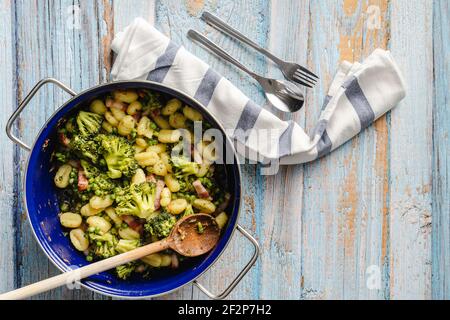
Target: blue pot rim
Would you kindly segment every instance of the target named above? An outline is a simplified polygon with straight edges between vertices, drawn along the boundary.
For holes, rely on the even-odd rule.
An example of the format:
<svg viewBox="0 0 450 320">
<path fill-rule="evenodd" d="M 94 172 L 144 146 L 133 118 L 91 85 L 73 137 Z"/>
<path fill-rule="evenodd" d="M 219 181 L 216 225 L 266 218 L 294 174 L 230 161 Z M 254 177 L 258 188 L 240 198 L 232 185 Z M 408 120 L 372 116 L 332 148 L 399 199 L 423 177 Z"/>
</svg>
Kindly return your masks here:
<svg viewBox="0 0 450 320">
<path fill-rule="evenodd" d="M 109 82 L 91 87 L 75 95 L 65 102 L 52 113 L 38 132 L 29 152 L 27 157 L 25 174 L 23 178 L 25 211 L 33 234 L 39 246 L 51 262 L 55 266 L 62 272 L 66 272 L 72 270 L 64 260 L 50 247 L 46 241 L 43 241 L 37 233 L 38 226 L 34 225 L 28 209 L 27 179 L 30 160 L 35 150 L 36 144 L 43 133 L 48 127 L 48 125 L 56 115 L 76 99 L 80 99 L 92 91 L 111 86 L 123 84 L 131 85 L 131 84 L 155 86 L 175 93 L 187 100 L 192 102 L 196 107 L 200 107 L 202 111 L 214 120 L 225 137 L 227 144 L 231 146 L 235 162 L 233 165 L 236 169 L 237 175 L 237 182 L 239 187 L 238 204 L 233 213 L 235 216 L 233 224 L 228 224 L 227 231 L 222 237 L 227 239 L 212 261 L 208 262 L 206 266 L 199 271 L 192 271 L 193 276 L 187 281 L 183 282 L 169 290 L 155 294 L 145 295 L 125 295 L 114 293 L 110 291 L 104 291 L 103 287 L 96 285 L 96 281 L 82 280 L 78 282 L 87 289 L 100 294 L 112 297 L 126 299 L 142 299 L 158 297 L 172 293 L 193 282 L 210 269 L 222 255 L 228 246 L 236 230 L 238 220 L 242 207 L 242 174 L 238 155 L 234 147 L 232 140 L 226 135 L 225 130 L 216 117 L 210 113 L 204 105 L 194 98 L 177 89 L 175 89 L 170 86 L 156 82 L 145 80 L 116 81 Z"/>
</svg>

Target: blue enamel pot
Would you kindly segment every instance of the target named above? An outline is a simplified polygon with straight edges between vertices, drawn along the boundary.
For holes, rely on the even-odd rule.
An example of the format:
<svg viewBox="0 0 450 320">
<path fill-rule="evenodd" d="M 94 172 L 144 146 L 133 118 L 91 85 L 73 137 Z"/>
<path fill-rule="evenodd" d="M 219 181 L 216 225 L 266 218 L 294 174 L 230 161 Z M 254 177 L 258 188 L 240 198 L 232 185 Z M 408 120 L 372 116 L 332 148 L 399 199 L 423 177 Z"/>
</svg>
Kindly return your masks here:
<svg viewBox="0 0 450 320">
<path fill-rule="evenodd" d="M 42 249 L 55 266 L 64 272 L 83 266 L 88 263 L 83 254 L 74 249 L 68 237 L 64 235 L 58 219 L 59 209 L 56 190 L 53 183 L 50 158 L 57 141 L 56 132 L 58 122 L 65 117 L 69 116 L 79 108 L 98 96 L 116 89 L 143 88 L 158 92 L 164 96 L 177 98 L 202 113 L 207 121 L 214 127 L 222 131 L 225 138 L 225 131 L 218 121 L 199 102 L 179 91 L 161 84 L 147 81 L 127 81 L 113 82 L 97 86 L 78 94 L 55 79 L 43 79 L 35 86 L 8 121 L 6 130 L 8 137 L 20 146 L 30 151 L 24 177 L 25 195 L 25 203 L 29 221 L 33 232 Z M 147 298 L 166 294 L 176 290 L 192 282 L 209 297 L 215 299 L 223 299 L 228 295 L 256 261 L 259 251 L 258 243 L 244 230 L 237 224 L 241 203 L 241 174 L 237 156 L 231 140 L 224 138 L 224 150 L 233 154 L 228 155 L 228 159 L 234 158 L 233 164 L 224 164 L 225 168 L 227 184 L 232 198 L 227 210 L 230 218 L 228 224 L 215 248 L 207 254 L 200 257 L 184 260 L 178 270 L 162 270 L 149 280 L 138 276 L 128 280 L 120 280 L 112 272 L 104 272 L 80 281 L 86 288 L 105 295 L 123 298 Z M 58 86 L 74 97 L 59 107 L 41 129 L 31 148 L 12 134 L 13 123 L 39 89 L 48 82 Z M 225 250 L 236 228 L 251 241 L 255 249 L 253 255 L 246 266 L 230 284 L 225 291 L 217 295 L 210 292 L 195 280 L 211 267 Z"/>
</svg>

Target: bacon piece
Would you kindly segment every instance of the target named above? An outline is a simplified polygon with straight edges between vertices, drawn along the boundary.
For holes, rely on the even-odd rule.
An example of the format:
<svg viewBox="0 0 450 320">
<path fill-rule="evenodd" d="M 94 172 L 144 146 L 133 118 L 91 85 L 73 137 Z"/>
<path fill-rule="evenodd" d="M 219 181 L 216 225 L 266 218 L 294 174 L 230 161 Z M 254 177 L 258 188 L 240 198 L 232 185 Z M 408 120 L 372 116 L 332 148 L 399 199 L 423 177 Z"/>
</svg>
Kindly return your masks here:
<svg viewBox="0 0 450 320">
<path fill-rule="evenodd" d="M 204 187 L 200 181 L 201 180 L 195 180 L 192 184 L 194 187 L 196 191 L 199 196 L 199 197 L 204 198 L 209 198 L 209 193 L 205 187 Z"/>
<path fill-rule="evenodd" d="M 230 202 L 231 198 L 231 194 L 230 193 L 226 193 L 224 197 L 224 201 L 217 206 L 216 210 L 213 215 L 215 216 L 219 214 L 224 211 L 228 206 Z"/>
<path fill-rule="evenodd" d="M 141 112 L 138 112 L 132 116 L 138 124 L 139 120 L 140 122 L 141 116 Z"/>
<path fill-rule="evenodd" d="M 70 143 L 70 139 L 62 132 L 60 132 L 59 135 L 59 139 L 60 143 L 66 147 L 68 147 Z"/>
<path fill-rule="evenodd" d="M 110 108 L 112 105 L 114 100 L 111 98 L 107 98 L 105 102 L 106 107 Z"/>
<path fill-rule="evenodd" d="M 154 118 L 155 117 L 160 115 L 160 110 L 158 109 L 153 109 L 155 110 L 151 110 L 151 114 Z"/>
<path fill-rule="evenodd" d="M 147 182 L 156 183 L 156 179 L 154 175 L 152 174 L 150 174 L 146 176 L 146 180 Z"/>
<path fill-rule="evenodd" d="M 154 209 L 157 210 L 161 207 L 160 206 L 161 193 L 165 185 L 164 181 L 162 180 L 158 180 L 156 183 L 155 198 L 154 205 Z"/>
<path fill-rule="evenodd" d="M 143 230 L 143 225 L 145 221 L 145 218 L 144 220 L 128 215 L 125 215 L 121 216 L 122 220 L 131 228 L 135 231 L 142 234 Z"/>
<path fill-rule="evenodd" d="M 125 103 L 115 100 L 114 100 L 111 105 L 111 108 L 119 109 L 120 110 L 125 111 L 127 107 L 125 104 Z"/>
<path fill-rule="evenodd" d="M 86 176 L 83 170 L 79 170 L 78 173 L 78 191 L 82 191 L 87 190 L 88 186 L 88 181 Z"/>
<path fill-rule="evenodd" d="M 179 267 L 179 261 L 177 256 L 174 252 L 171 256 L 171 268 L 175 269 Z"/>
<path fill-rule="evenodd" d="M 81 164 L 79 160 L 75 160 L 71 159 L 73 160 L 69 160 L 68 164 L 72 166 L 74 168 L 78 168 L 76 169 L 81 170 L 82 166 L 81 168 Z"/>
</svg>

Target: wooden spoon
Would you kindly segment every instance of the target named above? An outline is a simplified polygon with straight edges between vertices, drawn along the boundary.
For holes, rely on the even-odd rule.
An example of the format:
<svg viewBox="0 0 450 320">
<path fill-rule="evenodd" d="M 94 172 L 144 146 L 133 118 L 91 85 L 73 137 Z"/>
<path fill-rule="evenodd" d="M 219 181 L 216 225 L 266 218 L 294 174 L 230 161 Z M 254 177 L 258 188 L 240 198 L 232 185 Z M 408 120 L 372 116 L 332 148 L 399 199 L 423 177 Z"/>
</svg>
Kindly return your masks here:
<svg viewBox="0 0 450 320">
<path fill-rule="evenodd" d="M 118 266 L 170 248 L 175 251 L 184 256 L 191 257 L 199 256 L 208 252 L 216 246 L 220 236 L 220 230 L 214 218 L 207 214 L 193 214 L 180 219 L 175 225 L 169 237 L 159 241 L 146 245 L 125 253 L 111 257 L 59 275 L 0 295 L 0 300 L 4 300 L 23 299 L 55 288 L 63 285 L 72 283 L 90 276 L 113 268 Z M 202 226 L 203 232 L 199 232 L 199 222 Z"/>
</svg>

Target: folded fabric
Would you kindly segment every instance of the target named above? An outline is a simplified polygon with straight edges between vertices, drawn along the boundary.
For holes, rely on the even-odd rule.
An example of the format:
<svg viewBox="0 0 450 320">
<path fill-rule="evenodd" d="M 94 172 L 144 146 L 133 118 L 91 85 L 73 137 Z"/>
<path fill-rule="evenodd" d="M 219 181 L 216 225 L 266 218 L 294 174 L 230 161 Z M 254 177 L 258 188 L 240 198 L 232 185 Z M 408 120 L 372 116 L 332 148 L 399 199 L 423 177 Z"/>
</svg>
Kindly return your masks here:
<svg viewBox="0 0 450 320">
<path fill-rule="evenodd" d="M 325 99 L 322 112 L 312 136 L 308 136 L 298 124 L 292 121 L 283 121 L 270 112 L 257 105 L 226 79 L 210 68 L 206 63 L 171 41 L 142 18 L 137 18 L 124 31 L 117 34 L 112 44 L 112 49 L 117 55 L 112 71 L 113 80 L 145 79 L 162 83 L 173 87 L 193 97 L 201 103 L 220 121 L 229 134 L 237 143 L 238 151 L 245 157 L 263 162 L 278 161 L 282 164 L 297 164 L 314 160 L 332 151 L 350 139 L 396 105 L 405 95 L 405 85 L 399 69 L 389 51 L 377 49 L 361 63 L 342 62 L 340 65 Z M 305 105 L 307 109 L 315 106 Z"/>
</svg>

